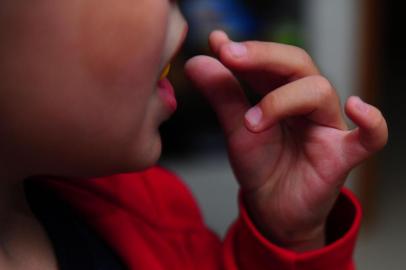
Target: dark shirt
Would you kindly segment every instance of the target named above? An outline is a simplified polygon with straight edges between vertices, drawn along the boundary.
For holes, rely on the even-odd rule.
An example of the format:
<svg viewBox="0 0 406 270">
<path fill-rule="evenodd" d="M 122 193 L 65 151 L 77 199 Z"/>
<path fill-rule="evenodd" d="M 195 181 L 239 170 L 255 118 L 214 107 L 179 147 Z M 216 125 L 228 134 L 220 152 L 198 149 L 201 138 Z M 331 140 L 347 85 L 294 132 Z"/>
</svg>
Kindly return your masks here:
<svg viewBox="0 0 406 270">
<path fill-rule="evenodd" d="M 53 246 L 60 270 L 122 270 L 126 269 L 119 257 L 115 253 L 104 241 L 98 234 L 94 231 L 76 214 L 48 188 L 34 181 L 28 180 L 25 183 L 25 191 L 28 202 L 33 212 L 43 226 Z"/>
</svg>

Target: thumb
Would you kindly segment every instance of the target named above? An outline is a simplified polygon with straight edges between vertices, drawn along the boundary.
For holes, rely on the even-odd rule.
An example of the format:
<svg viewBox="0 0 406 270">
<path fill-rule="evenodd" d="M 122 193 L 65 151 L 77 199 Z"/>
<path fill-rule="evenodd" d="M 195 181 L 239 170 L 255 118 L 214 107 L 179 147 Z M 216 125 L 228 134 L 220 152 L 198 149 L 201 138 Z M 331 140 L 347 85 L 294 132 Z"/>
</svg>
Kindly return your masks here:
<svg viewBox="0 0 406 270">
<path fill-rule="evenodd" d="M 244 114 L 249 108 L 249 103 L 238 81 L 228 69 L 216 59 L 208 56 L 196 56 L 186 62 L 185 67 L 186 75 L 193 83 L 202 94 L 206 97 L 218 116 L 221 125 L 227 136 L 239 127 L 244 125 Z"/>
<path fill-rule="evenodd" d="M 347 116 L 359 127 L 350 132 L 347 136 L 344 145 L 348 158 L 351 167 L 356 165 L 385 146 L 388 139 L 388 134 L 387 123 L 379 110 L 373 106 L 364 102 L 358 97 L 353 96 L 348 99 L 345 108 Z"/>
</svg>

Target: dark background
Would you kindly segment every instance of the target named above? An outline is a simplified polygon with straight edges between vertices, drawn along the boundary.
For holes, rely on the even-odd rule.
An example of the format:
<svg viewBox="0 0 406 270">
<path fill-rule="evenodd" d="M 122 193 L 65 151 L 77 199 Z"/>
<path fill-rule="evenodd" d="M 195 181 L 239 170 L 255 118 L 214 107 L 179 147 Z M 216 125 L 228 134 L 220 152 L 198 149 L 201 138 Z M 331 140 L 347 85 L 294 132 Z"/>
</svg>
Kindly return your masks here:
<svg viewBox="0 0 406 270">
<path fill-rule="evenodd" d="M 161 129 L 164 146 L 163 158 L 174 157 L 179 158 L 188 156 L 200 151 L 224 151 L 224 145 L 221 133 L 214 113 L 204 99 L 198 94 L 184 77 L 183 68 L 186 59 L 199 54 L 210 54 L 207 42 L 208 33 L 214 29 L 224 29 L 235 41 L 252 39 L 277 41 L 305 47 L 303 36 L 301 5 L 302 1 L 287 0 L 283 1 L 266 1 L 262 0 L 250 1 L 237 1 L 233 0 L 217 1 L 208 1 L 188 0 L 178 1 L 190 27 L 188 39 L 181 53 L 172 66 L 170 77 L 171 81 L 175 84 L 179 108 L 171 120 L 164 124 Z M 251 100 L 257 100 L 254 96 Z"/>
</svg>

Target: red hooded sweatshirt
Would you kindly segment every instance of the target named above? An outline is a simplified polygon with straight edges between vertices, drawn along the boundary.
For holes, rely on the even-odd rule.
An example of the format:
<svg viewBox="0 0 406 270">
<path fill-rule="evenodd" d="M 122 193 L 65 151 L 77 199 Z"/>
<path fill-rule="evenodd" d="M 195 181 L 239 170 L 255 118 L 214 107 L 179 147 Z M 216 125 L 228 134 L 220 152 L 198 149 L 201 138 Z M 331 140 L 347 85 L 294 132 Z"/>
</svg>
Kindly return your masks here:
<svg viewBox="0 0 406 270">
<path fill-rule="evenodd" d="M 348 190 L 343 189 L 328 219 L 327 232 L 328 245 L 321 249 L 300 253 L 294 252 L 280 247 L 267 240 L 254 226 L 240 198 L 239 201 L 239 216 L 229 229 L 224 242 L 205 225 L 198 207 L 190 191 L 175 175 L 159 167 L 154 167 L 143 172 L 114 175 L 113 176 L 76 181 L 49 180 L 48 184 L 83 217 L 86 222 L 99 233 L 116 252 L 130 270 L 221 270 L 259 270 L 263 269 L 276 270 L 355 270 L 352 257 L 361 218 L 360 204 Z"/>
</svg>

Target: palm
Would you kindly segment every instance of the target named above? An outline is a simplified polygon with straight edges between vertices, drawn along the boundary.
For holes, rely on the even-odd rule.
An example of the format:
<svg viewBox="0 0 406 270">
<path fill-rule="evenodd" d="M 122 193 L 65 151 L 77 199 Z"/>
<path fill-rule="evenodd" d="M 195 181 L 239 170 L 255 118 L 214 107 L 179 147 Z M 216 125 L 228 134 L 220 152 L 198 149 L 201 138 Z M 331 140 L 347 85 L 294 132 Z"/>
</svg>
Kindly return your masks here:
<svg viewBox="0 0 406 270">
<path fill-rule="evenodd" d="M 277 206 L 284 205 L 283 209 L 272 207 L 274 211 L 271 216 L 274 220 L 279 219 L 283 222 L 289 220 L 290 224 L 295 220 L 303 222 L 302 214 L 308 218 L 308 222 L 314 222 L 307 213 L 312 212 L 319 207 L 321 201 L 330 204 L 331 192 L 337 184 L 336 178 L 343 179 L 347 170 L 345 162 L 342 158 L 340 145 L 348 132 L 321 126 L 309 122 L 304 124 L 296 124 L 284 122 L 262 133 L 257 134 L 249 131 L 243 126 L 229 136 L 228 141 L 230 160 L 237 178 L 242 188 L 248 193 L 254 193 L 261 198 L 268 197 L 267 206 Z"/>
</svg>

